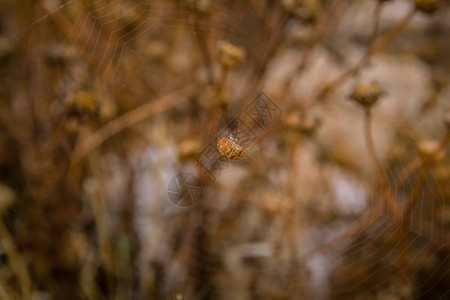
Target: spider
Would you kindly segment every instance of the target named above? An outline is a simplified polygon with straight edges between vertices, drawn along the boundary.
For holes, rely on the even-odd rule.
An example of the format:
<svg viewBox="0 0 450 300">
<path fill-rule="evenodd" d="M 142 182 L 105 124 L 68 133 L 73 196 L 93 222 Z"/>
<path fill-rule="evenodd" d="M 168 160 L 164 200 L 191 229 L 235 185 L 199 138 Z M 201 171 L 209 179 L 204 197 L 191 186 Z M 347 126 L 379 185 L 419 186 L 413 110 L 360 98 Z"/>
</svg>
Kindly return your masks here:
<svg viewBox="0 0 450 300">
<path fill-rule="evenodd" d="M 231 135 L 230 135 L 226 138 L 220 138 L 217 143 L 217 147 L 221 155 L 227 157 L 229 161 L 234 161 L 239 160 L 243 158 L 250 157 L 251 155 L 250 153 L 246 153 L 251 149 L 249 148 L 244 148 L 240 145 L 238 143 L 236 138 L 235 138 Z"/>
</svg>

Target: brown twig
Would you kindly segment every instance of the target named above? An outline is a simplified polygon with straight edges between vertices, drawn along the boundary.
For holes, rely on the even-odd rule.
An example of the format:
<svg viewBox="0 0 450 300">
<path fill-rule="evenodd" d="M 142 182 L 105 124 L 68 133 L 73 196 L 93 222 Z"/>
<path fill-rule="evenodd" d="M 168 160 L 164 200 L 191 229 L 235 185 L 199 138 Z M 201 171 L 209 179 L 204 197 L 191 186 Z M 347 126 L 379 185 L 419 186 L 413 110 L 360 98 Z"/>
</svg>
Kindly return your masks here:
<svg viewBox="0 0 450 300">
<path fill-rule="evenodd" d="M 102 144 L 112 136 L 127 128 L 145 120 L 154 115 L 162 112 L 185 100 L 194 94 L 197 89 L 196 85 L 190 84 L 180 90 L 176 91 L 138 107 L 111 121 L 81 141 L 75 148 L 72 155 L 71 166 L 73 166 L 79 162 L 89 153 L 94 149 Z"/>
<path fill-rule="evenodd" d="M 403 211 L 403 222 L 410 215 L 414 207 L 416 201 L 415 200 L 417 197 L 417 191 L 420 190 L 419 187 L 425 178 L 429 170 L 431 169 L 432 165 L 429 163 L 425 165 L 427 161 L 417 156 L 409 166 L 405 169 L 410 170 L 410 172 L 403 175 L 404 180 L 410 176 L 418 167 L 423 167 L 423 169 L 415 183 L 411 189 L 410 195 L 408 196 L 406 205 Z M 450 141 L 450 133 L 447 132 L 440 140 L 439 146 L 436 150 L 437 152 L 442 151 L 445 147 Z"/>
<path fill-rule="evenodd" d="M 376 152 L 374 140 L 372 130 L 372 112 L 371 108 L 365 108 L 364 111 L 365 116 L 364 121 L 364 135 L 369 154 L 371 159 L 375 166 L 377 170 L 380 181 L 384 180 L 386 176 L 386 173 L 382 165 L 381 161 Z"/>
<path fill-rule="evenodd" d="M 372 29 L 367 46 L 365 52 L 362 57 L 358 60 L 356 64 L 343 72 L 335 79 L 329 83 L 317 94 L 316 98 L 320 99 L 333 91 L 346 80 L 354 74 L 363 66 L 366 64 L 372 55 L 372 50 L 374 46 L 379 29 L 380 19 L 382 8 L 384 3 L 378 0 L 376 7 L 374 11 L 373 24 Z"/>
</svg>

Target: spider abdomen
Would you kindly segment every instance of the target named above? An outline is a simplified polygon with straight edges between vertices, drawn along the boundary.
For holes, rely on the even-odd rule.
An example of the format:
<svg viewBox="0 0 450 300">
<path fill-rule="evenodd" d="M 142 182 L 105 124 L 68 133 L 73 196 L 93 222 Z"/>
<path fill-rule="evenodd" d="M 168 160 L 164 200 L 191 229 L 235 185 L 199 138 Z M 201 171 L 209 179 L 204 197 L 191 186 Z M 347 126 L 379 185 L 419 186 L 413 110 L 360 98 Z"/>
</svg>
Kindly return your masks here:
<svg viewBox="0 0 450 300">
<path fill-rule="evenodd" d="M 229 161 L 233 161 L 241 159 L 249 156 L 251 155 L 246 152 L 250 149 L 248 148 L 244 148 L 237 143 L 233 138 L 229 137 L 230 138 L 223 138 L 219 139 L 217 143 L 217 147 L 221 155 L 227 157 Z"/>
</svg>

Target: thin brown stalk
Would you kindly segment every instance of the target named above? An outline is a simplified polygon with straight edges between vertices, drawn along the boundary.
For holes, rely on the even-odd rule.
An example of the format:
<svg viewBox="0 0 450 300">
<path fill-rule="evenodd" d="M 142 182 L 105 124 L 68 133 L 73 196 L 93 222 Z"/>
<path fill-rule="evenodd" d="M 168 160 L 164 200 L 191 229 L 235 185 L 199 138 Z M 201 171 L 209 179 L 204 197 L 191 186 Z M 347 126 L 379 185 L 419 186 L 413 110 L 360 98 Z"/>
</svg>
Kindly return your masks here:
<svg viewBox="0 0 450 300">
<path fill-rule="evenodd" d="M 408 178 L 416 169 L 423 166 L 422 172 L 420 174 L 418 178 L 413 186 L 409 195 L 403 212 L 403 216 L 404 220 L 410 215 L 414 207 L 417 198 L 417 194 L 420 189 L 419 187 L 425 179 L 428 172 L 431 168 L 431 164 L 424 165 L 427 161 L 422 159 L 418 156 L 413 161 L 414 165 L 411 162 L 410 166 L 416 166 L 417 164 L 417 168 L 409 167 L 411 171 L 404 176 L 404 178 Z M 435 151 L 442 151 L 445 147 L 450 141 L 450 134 L 446 133 L 441 139 L 438 149 Z"/>
<path fill-rule="evenodd" d="M 384 50 L 405 26 L 410 22 L 416 11 L 416 10 L 417 9 L 413 8 L 398 22 L 385 33 L 370 49 L 367 55 L 370 57 L 371 56 L 380 52 Z"/>
<path fill-rule="evenodd" d="M 9 259 L 12 270 L 15 274 L 21 290 L 23 299 L 29 299 L 31 293 L 32 285 L 29 273 L 23 258 L 20 254 L 15 243 L 13 238 L 9 232 L 3 220 L 2 216 L 0 216 L 0 243 L 2 244 L 3 248 Z"/>
<path fill-rule="evenodd" d="M 105 203 L 105 197 L 104 192 L 106 188 L 99 163 L 98 153 L 95 151 L 88 156 L 89 167 L 93 175 L 98 180 L 98 186 L 91 194 L 91 203 L 95 221 L 97 230 L 97 235 L 99 246 L 99 256 L 104 267 L 107 273 L 107 283 L 110 290 L 113 294 L 115 288 L 114 279 L 116 276 L 114 255 L 112 246 L 111 235 L 108 225 L 108 215 Z"/>
<path fill-rule="evenodd" d="M 361 58 L 352 66 L 348 69 L 344 71 L 335 79 L 326 85 L 309 101 L 300 105 L 296 105 L 305 110 L 323 100 L 339 86 L 343 84 L 348 79 L 359 71 L 362 67 L 368 63 L 373 56 L 386 48 L 389 44 L 409 22 L 415 14 L 415 8 L 410 11 L 393 26 L 381 37 L 376 42 L 376 38 L 379 28 L 379 21 L 382 7 L 379 2 L 374 12 L 374 21 L 371 36 L 365 52 Z M 295 106 L 291 109 L 295 109 Z"/>
<path fill-rule="evenodd" d="M 223 91 L 225 88 L 226 82 L 229 69 L 223 66 L 222 65 L 218 81 L 216 87 L 216 91 L 217 95 L 220 95 Z"/>
<path fill-rule="evenodd" d="M 395 198 L 390 190 L 389 186 L 383 186 L 388 182 L 387 174 L 378 155 L 376 151 L 375 146 L 372 130 L 372 115 L 371 108 L 365 108 L 364 129 L 364 134 L 366 143 L 371 160 L 376 167 L 380 184 L 381 190 L 385 192 L 382 197 L 382 201 L 386 202 L 387 208 L 393 215 L 398 221 L 400 218 L 397 208 L 395 204 Z"/>
<path fill-rule="evenodd" d="M 421 160 L 419 156 L 417 156 L 412 160 L 402 169 L 395 182 L 395 186 L 402 187 L 412 173 L 414 173 L 417 169 L 421 167 L 423 163 L 422 158 Z"/>
<path fill-rule="evenodd" d="M 420 189 L 420 185 L 422 184 L 425 179 L 430 168 L 430 166 L 428 165 L 422 169 L 419 176 L 415 182 L 415 183 L 411 189 L 409 196 L 407 198 L 405 206 L 403 212 L 403 221 L 406 225 L 405 221 L 409 215 L 410 215 L 413 210 L 417 198 L 417 194 Z"/>
<path fill-rule="evenodd" d="M 364 122 L 364 135 L 366 143 L 370 157 L 376 168 L 380 181 L 381 181 L 385 180 L 386 174 L 382 165 L 381 161 L 376 152 L 374 140 L 372 132 L 372 112 L 370 108 L 366 108 L 364 111 L 365 115 Z"/>
<path fill-rule="evenodd" d="M 252 83 L 251 84 L 247 94 L 245 95 L 244 100 L 248 99 L 252 95 L 253 95 L 260 84 L 266 72 L 268 64 L 272 59 L 281 45 L 282 41 L 285 36 L 285 28 L 287 24 L 290 19 L 290 15 L 284 14 L 275 29 L 273 36 L 275 36 L 272 42 L 269 43 L 267 56 L 261 66 L 257 69 Z"/>
<path fill-rule="evenodd" d="M 298 176 L 297 172 L 298 170 L 296 166 L 297 166 L 298 159 L 301 140 L 301 136 L 297 133 L 293 141 L 291 150 L 290 161 L 290 165 L 288 181 L 287 188 L 287 194 L 291 200 L 292 201 L 295 196 L 296 192 L 296 188 Z"/>
<path fill-rule="evenodd" d="M 179 90 L 171 93 L 158 99 L 154 100 L 136 108 L 114 119 L 81 141 L 74 149 L 72 156 L 71 167 L 83 159 L 86 155 L 99 146 L 111 137 L 124 129 L 143 121 L 156 114 L 161 113 L 179 103 L 186 100 L 189 96 L 193 95 L 196 90 L 196 87 L 193 83 Z"/>
<path fill-rule="evenodd" d="M 373 24 L 366 50 L 362 57 L 358 60 L 356 64 L 343 72 L 335 79 L 330 83 L 325 86 L 318 94 L 317 98 L 322 98 L 326 94 L 331 92 L 358 71 L 361 67 L 365 65 L 370 58 L 372 54 L 373 49 L 379 29 L 380 19 L 382 8 L 384 3 L 378 0 L 376 7 L 374 11 Z"/>
<path fill-rule="evenodd" d="M 0 282 L 0 299 L 19 299 L 19 296 L 11 289 L 6 285 L 6 282 Z"/>
<path fill-rule="evenodd" d="M 2 99 L 0 102 L 0 125 L 4 127 L 8 132 L 13 139 L 21 145 L 26 147 L 28 144 L 29 137 L 28 133 L 20 127 L 14 119 L 14 115 L 12 112 Z"/>
</svg>

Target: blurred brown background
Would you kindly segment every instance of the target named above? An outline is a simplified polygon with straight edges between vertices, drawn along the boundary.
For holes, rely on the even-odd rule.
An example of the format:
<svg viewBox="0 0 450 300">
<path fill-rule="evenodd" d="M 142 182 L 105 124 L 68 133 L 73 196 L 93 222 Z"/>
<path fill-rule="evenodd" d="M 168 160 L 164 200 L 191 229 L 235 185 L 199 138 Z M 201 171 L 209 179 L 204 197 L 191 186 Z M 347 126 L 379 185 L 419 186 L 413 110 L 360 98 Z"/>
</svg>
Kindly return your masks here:
<svg viewBox="0 0 450 300">
<path fill-rule="evenodd" d="M 0 235 L 0 299 L 448 299 L 450 295 L 450 164 L 448 143 L 450 139 L 450 10 L 448 1 L 426 0 L 280 0 L 187 0 L 183 1 L 119 0 L 4 0 L 0 1 Z M 229 162 L 216 148 L 217 139 L 230 136 L 252 156 Z"/>
</svg>

